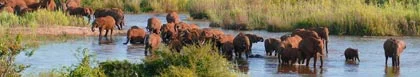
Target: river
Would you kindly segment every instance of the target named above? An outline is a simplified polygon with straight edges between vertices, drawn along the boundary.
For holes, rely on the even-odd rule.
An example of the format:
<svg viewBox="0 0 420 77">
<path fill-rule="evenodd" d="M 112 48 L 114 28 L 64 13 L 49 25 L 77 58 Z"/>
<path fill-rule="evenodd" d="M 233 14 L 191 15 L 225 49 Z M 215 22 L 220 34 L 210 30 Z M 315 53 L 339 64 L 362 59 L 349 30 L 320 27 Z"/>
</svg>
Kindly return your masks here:
<svg viewBox="0 0 420 77">
<path fill-rule="evenodd" d="M 405 40 L 407 47 L 401 57 L 401 63 L 399 68 L 391 68 L 391 59 L 390 59 L 387 66 L 385 66 L 383 43 L 386 39 L 391 38 L 386 36 L 369 36 L 365 37 L 359 36 L 340 36 L 330 35 L 329 50 L 328 56 L 324 60 L 324 67 L 319 69 L 319 63 L 317 68 L 312 67 L 312 59 L 311 62 L 311 66 L 307 67 L 302 65 L 294 66 L 278 66 L 277 59 L 273 57 L 257 58 L 251 58 L 246 61 L 245 60 L 241 66 L 242 72 L 254 77 L 260 77 L 295 76 L 362 76 L 375 76 L 373 77 L 390 75 L 403 76 L 420 76 L 420 46 L 420 37 L 412 37 L 408 36 L 400 37 L 391 37 Z M 42 45 L 37 49 L 33 56 L 27 57 L 22 54 L 18 55 L 16 62 L 22 64 L 29 64 L 32 66 L 25 70 L 23 74 L 36 74 L 43 71 L 47 71 L 53 69 L 58 69 L 64 66 L 70 66 L 79 62 L 77 58 L 74 55 L 78 48 L 88 48 L 92 53 L 96 55 L 95 59 L 99 61 L 114 60 L 127 60 L 131 62 L 140 62 L 144 57 L 144 47 L 133 46 L 129 45 L 123 45 L 122 43 L 126 41 L 125 36 L 115 36 L 113 44 L 99 45 L 98 42 L 97 37 L 90 37 L 58 43 L 53 43 Z M 164 23 L 166 23 L 165 14 L 138 14 L 136 15 L 126 15 L 126 25 L 124 29 L 128 29 L 129 27 L 135 25 L 145 29 L 147 23 L 147 19 L 153 16 L 158 17 Z M 356 48 L 360 51 L 360 58 L 361 62 L 357 64 L 346 64 L 344 57 L 344 50 L 349 47 Z M 265 38 L 278 38 L 283 35 L 289 33 L 285 32 L 274 33 L 265 31 L 253 30 L 255 31 L 243 31 L 241 32 L 256 34 Z M 202 28 L 207 28 L 210 22 L 198 20 L 189 21 L 185 14 L 181 14 L 180 17 L 182 21 L 189 23 L 193 23 L 198 25 Z M 252 54 L 256 54 L 265 55 L 264 42 L 258 42 L 252 48 Z M 242 31 L 228 30 L 220 29 L 229 34 L 235 35 Z"/>
</svg>

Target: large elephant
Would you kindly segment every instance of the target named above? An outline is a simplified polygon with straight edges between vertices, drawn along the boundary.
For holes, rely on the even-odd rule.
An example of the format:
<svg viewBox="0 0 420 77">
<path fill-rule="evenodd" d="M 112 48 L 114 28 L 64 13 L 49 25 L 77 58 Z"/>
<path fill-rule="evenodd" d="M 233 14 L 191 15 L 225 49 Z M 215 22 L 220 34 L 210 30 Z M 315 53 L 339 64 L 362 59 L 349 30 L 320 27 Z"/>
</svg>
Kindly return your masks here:
<svg viewBox="0 0 420 77">
<path fill-rule="evenodd" d="M 168 13 L 168 15 L 166 17 L 167 23 L 179 23 L 180 21 L 180 19 L 177 13 L 178 12 L 172 12 Z"/>
<path fill-rule="evenodd" d="M 171 38 L 176 36 L 178 33 L 177 29 L 175 28 L 175 24 L 173 23 L 166 23 L 168 24 L 163 24 L 163 26 L 161 28 L 161 36 L 163 40 L 164 43 L 169 43 L 169 42 Z"/>
<path fill-rule="evenodd" d="M 117 26 L 119 30 L 123 30 L 122 29 L 125 24 L 124 17 L 124 13 L 121 9 L 117 8 L 104 8 L 102 9 L 96 9 L 94 13 L 95 18 L 100 17 L 108 16 L 112 16 L 115 20 L 116 21 L 115 25 Z M 70 8 L 69 6 L 68 8 Z"/>
<path fill-rule="evenodd" d="M 344 53 L 344 54 L 346 61 L 353 60 L 351 61 L 356 61 L 356 60 L 360 62 L 359 56 L 359 52 L 358 49 L 351 48 L 347 48 Z"/>
<path fill-rule="evenodd" d="M 389 38 L 391 39 L 387 39 L 385 42 L 383 47 L 385 51 L 385 61 L 386 59 L 385 63 L 387 66 L 387 61 L 390 56 L 392 59 L 392 66 L 396 66 L 398 67 L 400 63 L 400 56 L 403 52 L 406 47 L 405 43 L 404 41 L 393 38 Z"/>
<path fill-rule="evenodd" d="M 46 8 L 46 9 L 51 11 L 54 10 L 55 10 L 56 6 L 56 4 L 54 0 L 40 0 L 39 4 L 40 2 L 39 7 L 42 8 Z"/>
<path fill-rule="evenodd" d="M 148 19 L 148 21 L 146 29 L 151 33 L 161 34 L 160 33 L 160 32 L 162 25 L 161 21 L 156 17 L 152 17 Z"/>
<path fill-rule="evenodd" d="M 306 66 L 309 66 L 309 61 L 313 56 L 314 60 L 314 66 L 315 68 L 318 56 L 320 57 L 321 66 L 320 67 L 324 66 L 323 65 L 323 57 L 324 53 L 323 52 L 323 48 L 324 44 L 322 40 L 317 34 L 315 31 L 306 31 L 304 32 L 308 32 L 304 34 L 314 34 L 312 35 L 306 35 L 309 36 L 316 36 L 314 37 L 303 37 L 303 38 L 299 45 L 299 49 L 302 53 L 303 59 L 301 60 L 306 60 Z M 318 55 L 319 54 L 321 55 Z"/>
<path fill-rule="evenodd" d="M 227 43 L 223 43 L 221 46 L 221 49 L 223 54 L 226 58 L 231 59 L 233 55 L 234 50 L 234 46 L 233 42 L 225 42 Z"/>
<path fill-rule="evenodd" d="M 218 36 L 214 36 L 215 40 L 216 46 L 219 50 L 219 52 L 220 50 L 222 54 L 223 53 L 227 58 L 231 58 L 231 57 L 233 53 L 234 48 L 233 45 L 233 41 L 235 37 L 234 36 L 229 34 L 224 34 L 226 35 Z"/>
<path fill-rule="evenodd" d="M 264 45 L 266 53 L 266 56 L 272 56 L 273 51 L 275 51 L 275 56 L 277 56 L 276 52 L 277 54 L 278 52 L 277 53 L 278 50 L 277 49 L 280 45 L 281 40 L 273 38 L 269 38 L 264 41 Z"/>
<path fill-rule="evenodd" d="M 245 37 L 246 35 L 249 39 L 250 44 L 249 48 L 252 48 L 253 44 L 253 43 L 262 42 L 265 40 L 260 36 L 253 34 L 245 34 Z M 248 51 L 251 52 L 251 49 Z"/>
<path fill-rule="evenodd" d="M 115 22 L 114 18 L 110 16 L 105 16 L 107 17 L 102 17 L 96 18 L 94 22 L 93 21 L 91 29 L 93 33 L 95 30 L 93 29 L 96 28 L 94 27 L 99 28 L 99 42 L 101 42 L 102 38 L 102 31 L 105 30 L 106 30 L 106 31 L 104 36 L 107 37 L 109 30 L 110 32 L 110 37 L 112 40 L 112 35 L 115 23 Z"/>
<path fill-rule="evenodd" d="M 140 28 L 136 26 L 132 26 L 127 32 L 127 41 L 123 44 L 128 44 L 129 41 L 130 43 L 131 44 L 144 44 L 144 40 L 146 36 L 146 31 L 141 28 Z"/>
<path fill-rule="evenodd" d="M 326 27 L 319 27 L 315 28 L 309 29 L 312 30 L 318 33 L 318 34 L 323 40 L 323 42 L 325 46 L 326 53 L 328 54 L 328 47 L 329 33 L 329 29 Z"/>
<path fill-rule="evenodd" d="M 248 58 L 250 54 L 251 54 L 249 50 L 250 50 L 250 43 L 249 39 L 250 40 L 245 34 L 241 32 L 242 33 L 240 33 L 234 38 L 233 42 L 235 51 L 235 55 L 238 57 L 241 57 L 243 52 L 244 54 L 245 52 L 246 58 Z"/>
<path fill-rule="evenodd" d="M 77 7 L 75 8 L 68 8 L 67 11 L 69 14 L 70 15 L 80 16 L 84 16 L 88 17 L 89 20 L 93 19 L 92 18 L 91 14 L 92 16 L 94 13 L 94 12 L 91 8 Z"/>
<path fill-rule="evenodd" d="M 149 51 L 151 54 L 154 54 L 152 53 L 158 49 L 161 42 L 161 37 L 158 35 L 160 34 L 152 33 L 150 34 L 146 37 L 146 39 L 145 44 L 146 42 L 145 49 L 145 53 L 146 57 Z"/>
</svg>

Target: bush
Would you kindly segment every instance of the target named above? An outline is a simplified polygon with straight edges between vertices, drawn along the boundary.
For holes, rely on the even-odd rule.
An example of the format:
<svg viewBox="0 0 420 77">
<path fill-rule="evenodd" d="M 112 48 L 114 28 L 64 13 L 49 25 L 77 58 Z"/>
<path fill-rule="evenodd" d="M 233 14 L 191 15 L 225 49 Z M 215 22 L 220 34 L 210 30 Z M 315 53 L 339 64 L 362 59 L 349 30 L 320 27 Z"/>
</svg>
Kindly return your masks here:
<svg viewBox="0 0 420 77">
<path fill-rule="evenodd" d="M 37 10 L 37 11 L 29 13 L 26 14 L 22 16 L 18 16 L 14 14 L 3 12 L 1 13 L 0 20 L 1 20 L 0 23 L 1 26 L 49 26 L 53 25 L 68 26 L 87 26 L 88 24 L 87 20 L 85 20 L 82 18 L 77 17 L 73 16 L 69 16 L 64 13 L 65 12 L 59 11 L 53 11 L 41 10 Z"/>
<path fill-rule="evenodd" d="M 18 35 L 14 38 L 11 36 L 3 36 L 0 40 L 0 76 L 3 77 L 14 77 L 21 76 L 20 73 L 21 72 L 27 68 L 29 67 L 29 65 L 17 64 L 14 63 L 16 56 L 22 52 L 26 52 L 26 56 L 31 56 L 33 53 L 33 51 L 27 51 L 28 47 L 25 43 L 22 43 L 22 37 L 19 35 Z"/>
</svg>

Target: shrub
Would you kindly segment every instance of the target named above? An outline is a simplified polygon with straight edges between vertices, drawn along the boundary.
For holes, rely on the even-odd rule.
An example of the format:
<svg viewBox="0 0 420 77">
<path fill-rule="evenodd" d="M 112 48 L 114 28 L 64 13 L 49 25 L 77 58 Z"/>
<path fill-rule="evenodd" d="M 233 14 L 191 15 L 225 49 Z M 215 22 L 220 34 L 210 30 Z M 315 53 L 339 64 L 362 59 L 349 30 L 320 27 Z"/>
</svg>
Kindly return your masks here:
<svg viewBox="0 0 420 77">
<path fill-rule="evenodd" d="M 77 17 L 73 16 L 69 16 L 64 13 L 65 12 L 59 11 L 53 11 L 41 10 L 37 10 L 37 11 L 29 13 L 26 14 L 22 16 L 18 16 L 14 14 L 3 12 L 1 13 L 0 20 L 1 20 L 0 23 L 1 26 L 49 26 L 53 25 L 68 26 L 87 26 L 88 22 L 82 18 Z"/>
</svg>

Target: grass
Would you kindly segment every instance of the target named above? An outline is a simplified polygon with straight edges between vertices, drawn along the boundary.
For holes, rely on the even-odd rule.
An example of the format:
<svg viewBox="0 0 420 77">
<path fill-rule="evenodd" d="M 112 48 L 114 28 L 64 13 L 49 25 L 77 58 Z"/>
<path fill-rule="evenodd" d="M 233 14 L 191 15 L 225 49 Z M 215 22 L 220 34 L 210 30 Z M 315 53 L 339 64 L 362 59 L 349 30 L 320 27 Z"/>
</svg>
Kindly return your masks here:
<svg viewBox="0 0 420 77">
<path fill-rule="evenodd" d="M 37 11 L 25 14 L 26 15 L 21 16 L 17 16 L 17 15 L 5 12 L 0 13 L 0 26 L 3 27 L 14 27 L 18 26 L 27 27 L 37 27 L 60 26 L 88 26 L 88 22 L 87 19 L 81 18 L 82 17 L 69 16 L 65 13 L 61 11 L 53 11 L 41 10 L 37 10 Z"/>
<path fill-rule="evenodd" d="M 94 60 L 87 50 L 88 49 L 79 50 L 80 59 L 81 63 L 59 70 L 40 73 L 39 76 L 61 76 L 66 77 L 70 76 L 87 77 L 95 76 L 93 77 L 102 76 L 106 76 L 113 77 L 117 76 L 130 77 L 154 77 L 158 76 L 165 77 L 236 77 L 238 74 L 234 69 L 233 65 L 220 55 L 212 50 L 214 48 L 213 45 L 208 44 L 200 46 L 193 45 L 189 46 L 185 46 L 182 53 L 175 53 L 171 52 L 169 48 L 164 46 L 151 56 L 150 56 L 145 59 L 143 59 L 143 63 L 131 63 L 127 61 L 107 61 L 98 63 L 98 62 Z"/>
</svg>

